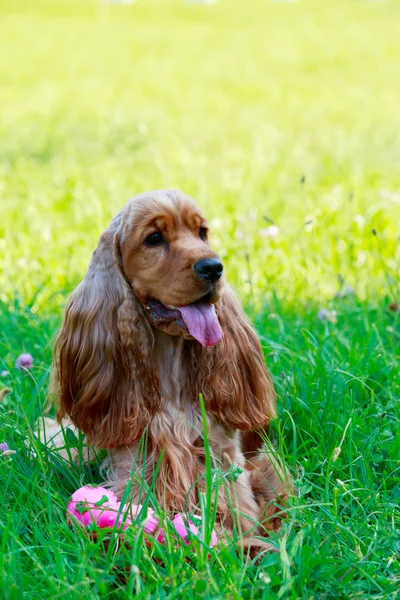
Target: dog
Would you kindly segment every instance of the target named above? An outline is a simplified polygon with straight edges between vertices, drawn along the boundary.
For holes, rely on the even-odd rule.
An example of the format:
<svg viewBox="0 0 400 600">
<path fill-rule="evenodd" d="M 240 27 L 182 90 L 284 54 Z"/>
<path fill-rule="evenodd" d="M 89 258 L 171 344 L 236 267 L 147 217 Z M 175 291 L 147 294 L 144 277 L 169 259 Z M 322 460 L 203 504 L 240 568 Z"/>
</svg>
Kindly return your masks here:
<svg viewBox="0 0 400 600">
<path fill-rule="evenodd" d="M 274 389 L 265 365 L 259 340 L 234 293 L 225 280 L 223 264 L 211 246 L 209 226 L 195 201 L 179 191 L 155 191 L 136 196 L 120 211 L 100 238 L 84 279 L 72 293 L 55 346 L 52 388 L 57 407 L 57 420 L 62 423 L 68 418 L 86 437 L 89 445 L 108 450 L 105 483 L 120 499 L 129 483 L 132 502 L 138 502 L 143 491 L 142 481 L 152 488 L 159 503 L 168 511 L 197 511 L 199 504 L 199 493 L 205 489 L 205 449 L 200 394 L 204 399 L 209 445 L 214 467 L 225 473 L 234 468 L 237 476 L 218 488 L 216 517 L 219 531 L 230 534 L 237 526 L 249 546 L 269 547 L 259 539 L 280 528 L 283 506 L 292 490 L 291 480 L 280 460 L 263 445 L 263 437 L 276 413 Z"/>
</svg>

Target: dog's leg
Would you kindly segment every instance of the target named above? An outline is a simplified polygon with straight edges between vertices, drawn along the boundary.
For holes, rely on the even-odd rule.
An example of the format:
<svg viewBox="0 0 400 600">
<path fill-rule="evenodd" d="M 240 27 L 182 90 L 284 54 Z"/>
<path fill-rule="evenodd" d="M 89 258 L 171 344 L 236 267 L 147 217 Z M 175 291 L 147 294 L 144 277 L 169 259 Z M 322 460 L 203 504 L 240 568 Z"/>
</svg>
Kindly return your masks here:
<svg viewBox="0 0 400 600">
<path fill-rule="evenodd" d="M 71 420 L 66 418 L 59 424 L 55 419 L 48 417 L 41 417 L 37 423 L 37 428 L 34 433 L 40 442 L 59 454 L 63 459 L 78 462 L 79 458 L 79 449 L 75 446 L 69 446 L 68 441 L 68 430 L 72 433 L 75 438 L 79 439 L 79 431 L 74 425 Z M 96 454 L 93 448 L 87 446 L 85 440 L 82 449 L 82 457 L 84 462 L 89 462 L 95 458 Z"/>
<path fill-rule="evenodd" d="M 251 472 L 246 469 L 244 469 L 235 482 L 232 482 L 219 489 L 218 498 L 218 510 L 216 527 L 219 539 L 229 541 L 235 536 L 235 542 L 250 558 L 254 558 L 258 554 L 263 551 L 276 551 L 275 547 L 267 541 L 260 525 L 260 506 L 257 502 L 251 484 Z"/>
</svg>

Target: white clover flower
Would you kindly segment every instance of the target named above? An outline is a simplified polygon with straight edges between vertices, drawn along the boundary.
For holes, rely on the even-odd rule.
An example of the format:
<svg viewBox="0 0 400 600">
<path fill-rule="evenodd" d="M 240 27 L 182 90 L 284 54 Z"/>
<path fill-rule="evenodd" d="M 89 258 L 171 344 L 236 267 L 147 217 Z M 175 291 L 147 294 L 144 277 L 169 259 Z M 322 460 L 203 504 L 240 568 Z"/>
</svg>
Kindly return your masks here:
<svg viewBox="0 0 400 600">
<path fill-rule="evenodd" d="M 268 227 L 260 230 L 260 233 L 261 237 L 268 237 L 273 238 L 277 237 L 280 233 L 280 229 L 277 225 L 272 225 Z"/>
</svg>

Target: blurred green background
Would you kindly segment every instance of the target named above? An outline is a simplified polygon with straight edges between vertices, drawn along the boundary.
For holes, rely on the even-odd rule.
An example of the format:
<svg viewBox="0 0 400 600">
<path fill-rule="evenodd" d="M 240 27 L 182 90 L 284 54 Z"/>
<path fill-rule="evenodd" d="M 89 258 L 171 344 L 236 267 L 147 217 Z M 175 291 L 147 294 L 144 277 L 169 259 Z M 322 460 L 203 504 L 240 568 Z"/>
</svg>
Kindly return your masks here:
<svg viewBox="0 0 400 600">
<path fill-rule="evenodd" d="M 140 0 L 128 6 L 91 0 L 34 1 L 2 0 L 0 10 L 0 299 L 5 301 L 16 293 L 37 311 L 58 304 L 82 277 L 100 233 L 129 198 L 148 189 L 177 187 L 197 198 L 211 220 L 215 244 L 225 262 L 228 275 L 244 299 L 257 304 L 273 291 L 287 303 L 311 299 L 321 302 L 335 294 L 343 284 L 353 286 L 360 297 L 393 293 L 398 278 L 400 205 L 399 184 L 400 79 L 399 2 L 366 2 L 351 0 L 286 2 L 223 0 L 211 5 L 169 0 Z"/>
</svg>

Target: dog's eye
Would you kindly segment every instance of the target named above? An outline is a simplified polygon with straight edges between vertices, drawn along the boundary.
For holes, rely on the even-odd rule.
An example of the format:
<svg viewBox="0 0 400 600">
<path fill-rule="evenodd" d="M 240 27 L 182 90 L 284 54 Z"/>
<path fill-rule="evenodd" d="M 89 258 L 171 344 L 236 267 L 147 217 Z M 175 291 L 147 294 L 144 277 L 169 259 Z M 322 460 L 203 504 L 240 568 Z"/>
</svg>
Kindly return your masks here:
<svg viewBox="0 0 400 600">
<path fill-rule="evenodd" d="M 161 233 L 159 232 L 155 232 L 151 234 L 145 239 L 145 243 L 150 246 L 155 246 L 160 244 L 164 242 L 163 237 Z"/>
<path fill-rule="evenodd" d="M 207 238 L 207 228 L 205 227 L 200 227 L 199 230 L 199 236 L 201 240 L 205 241 Z"/>
</svg>

